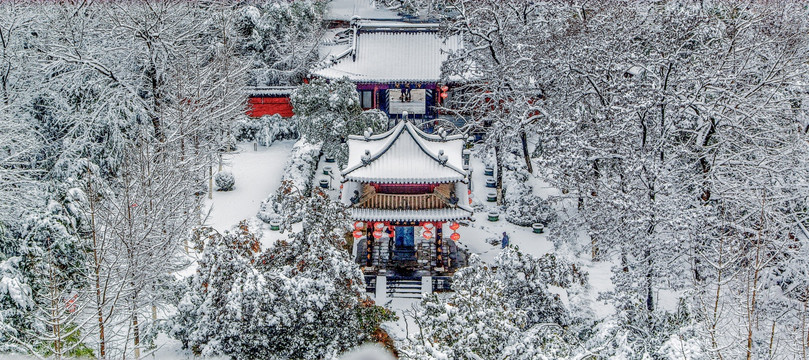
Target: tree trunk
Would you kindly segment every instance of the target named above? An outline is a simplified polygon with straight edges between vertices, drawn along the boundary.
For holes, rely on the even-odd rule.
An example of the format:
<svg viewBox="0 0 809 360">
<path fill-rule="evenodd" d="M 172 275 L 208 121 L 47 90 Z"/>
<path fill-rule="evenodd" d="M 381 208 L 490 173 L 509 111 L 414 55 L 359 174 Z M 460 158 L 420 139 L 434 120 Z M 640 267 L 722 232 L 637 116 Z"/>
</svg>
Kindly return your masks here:
<svg viewBox="0 0 809 360">
<path fill-rule="evenodd" d="M 134 351 L 135 359 L 138 360 L 140 357 L 140 339 L 138 319 L 137 315 L 137 311 L 134 311 L 132 318 L 133 333 L 134 341 Z"/>
<path fill-rule="evenodd" d="M 87 171 L 88 175 L 88 194 L 89 198 L 91 227 L 93 244 L 94 273 L 95 277 L 96 306 L 99 330 L 99 359 L 106 359 L 106 348 L 102 296 L 102 287 L 100 279 L 100 267 L 101 267 L 99 255 L 100 250 L 98 246 L 97 231 L 95 221 L 95 211 L 94 207 L 95 201 L 95 197 L 93 193 L 92 180 L 92 174 L 88 165 Z"/>
<path fill-rule="evenodd" d="M 654 311 L 653 286 L 653 278 L 652 263 L 653 263 L 650 249 L 647 247 L 644 252 L 644 254 L 647 260 L 646 283 L 646 307 L 650 314 L 651 317 L 651 312 Z"/>
<path fill-rule="evenodd" d="M 61 326 L 58 307 L 59 307 L 59 295 L 56 286 L 56 280 L 54 275 L 53 266 L 54 266 L 51 249 L 49 248 L 48 252 L 49 256 L 49 278 L 51 315 L 53 323 L 52 326 L 52 330 L 54 338 L 53 349 L 53 355 L 56 360 L 62 359 Z"/>
<path fill-rule="evenodd" d="M 501 152 L 502 152 L 500 144 L 494 146 L 495 151 L 496 171 L 496 178 L 497 200 L 497 205 L 503 205 L 502 192 L 502 170 L 503 168 Z"/>
<path fill-rule="evenodd" d="M 533 173 L 533 171 L 530 154 L 528 150 L 527 137 L 525 130 L 521 130 L 519 135 L 521 140 L 521 144 L 524 158 L 527 168 L 528 173 Z"/>
</svg>

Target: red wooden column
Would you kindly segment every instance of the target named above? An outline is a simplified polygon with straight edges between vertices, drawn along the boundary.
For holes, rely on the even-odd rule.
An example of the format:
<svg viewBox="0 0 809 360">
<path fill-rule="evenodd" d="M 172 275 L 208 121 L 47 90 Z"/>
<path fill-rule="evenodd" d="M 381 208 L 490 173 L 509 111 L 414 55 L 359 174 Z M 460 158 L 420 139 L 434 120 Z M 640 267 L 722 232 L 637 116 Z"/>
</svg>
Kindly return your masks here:
<svg viewBox="0 0 809 360">
<path fill-rule="evenodd" d="M 377 98 L 378 86 L 375 85 L 373 90 L 372 101 L 372 108 L 377 109 L 378 109 L 378 100 Z"/>
<path fill-rule="evenodd" d="M 368 221 L 366 224 L 366 248 L 367 252 L 366 259 L 366 266 L 370 267 L 373 266 L 373 258 L 372 254 L 373 250 L 373 244 L 374 240 L 373 235 L 373 222 Z"/>
<path fill-rule="evenodd" d="M 442 237 L 443 229 L 442 231 L 443 223 L 441 222 L 435 222 L 435 234 L 436 256 L 436 267 L 444 267 L 443 245 L 443 241 Z"/>
</svg>

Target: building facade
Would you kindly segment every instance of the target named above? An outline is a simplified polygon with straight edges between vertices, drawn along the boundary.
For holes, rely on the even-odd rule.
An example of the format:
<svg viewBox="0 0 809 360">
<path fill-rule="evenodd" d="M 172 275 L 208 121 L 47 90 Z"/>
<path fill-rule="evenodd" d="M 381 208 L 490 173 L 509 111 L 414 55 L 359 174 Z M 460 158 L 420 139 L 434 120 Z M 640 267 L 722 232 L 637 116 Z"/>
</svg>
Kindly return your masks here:
<svg viewBox="0 0 809 360">
<path fill-rule="evenodd" d="M 379 109 L 392 118 L 401 118 L 406 111 L 412 119 L 434 119 L 438 115 L 435 109 L 450 88 L 441 84 L 441 66 L 451 52 L 460 48 L 460 39 L 456 37 L 446 39 L 439 36 L 437 23 L 412 23 L 397 21 L 369 21 L 355 20 L 352 24 L 348 43 L 330 50 L 331 54 L 311 72 L 313 76 L 329 79 L 347 78 L 357 85 L 361 104 L 364 109 Z"/>
<path fill-rule="evenodd" d="M 470 219 L 473 211 L 469 204 L 469 187 L 468 160 L 462 156 L 466 141 L 462 135 L 427 134 L 408 121 L 400 121 L 392 130 L 376 135 L 367 133 L 362 136 L 350 136 L 348 140 L 349 154 L 347 165 L 342 171 L 341 201 L 348 206 L 354 225 L 357 261 L 368 277 L 379 276 L 418 279 L 424 276 L 451 276 L 458 267 L 465 265 L 465 255 L 454 243 L 461 237 L 456 231 L 462 222 Z"/>
</svg>

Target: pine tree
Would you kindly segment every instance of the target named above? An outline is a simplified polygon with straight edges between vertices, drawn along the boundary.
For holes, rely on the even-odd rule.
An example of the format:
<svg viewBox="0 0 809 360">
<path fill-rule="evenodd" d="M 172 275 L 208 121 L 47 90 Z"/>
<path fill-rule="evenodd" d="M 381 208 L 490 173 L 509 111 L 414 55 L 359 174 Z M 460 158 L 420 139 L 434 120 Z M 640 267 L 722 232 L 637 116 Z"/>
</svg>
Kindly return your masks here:
<svg viewBox="0 0 809 360">
<path fill-rule="evenodd" d="M 342 247 L 344 241 L 343 234 L 348 227 L 344 205 L 330 201 L 326 195 L 319 191 L 309 198 L 301 198 L 305 206 L 303 231 L 292 235 L 290 241 L 278 241 L 259 255 L 258 239 L 244 222 L 235 233 L 221 235 L 209 228 L 201 230 L 201 242 L 204 246 L 197 273 L 192 280 L 191 289 L 179 304 L 172 332 L 186 347 L 199 354 L 208 355 L 223 354 L 239 359 L 260 357 L 271 359 L 300 359 L 333 357 L 364 340 L 384 321 L 393 319 L 392 314 L 377 307 L 365 299 L 362 274 Z"/>
</svg>

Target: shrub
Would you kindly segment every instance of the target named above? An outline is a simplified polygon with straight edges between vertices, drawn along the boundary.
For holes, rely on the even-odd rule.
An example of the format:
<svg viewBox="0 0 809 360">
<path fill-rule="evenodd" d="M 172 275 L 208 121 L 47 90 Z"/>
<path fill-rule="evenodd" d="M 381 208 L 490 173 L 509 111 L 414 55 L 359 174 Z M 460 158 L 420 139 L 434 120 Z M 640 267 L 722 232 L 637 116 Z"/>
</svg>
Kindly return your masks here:
<svg viewBox="0 0 809 360">
<path fill-rule="evenodd" d="M 234 175 L 229 171 L 225 170 L 221 171 L 215 175 L 215 182 L 219 191 L 231 191 L 235 184 L 235 180 Z"/>
<path fill-rule="evenodd" d="M 241 141 L 255 141 L 264 146 L 269 146 L 275 141 L 290 139 L 295 139 L 299 136 L 294 119 L 287 119 L 276 114 L 274 115 L 266 115 L 259 118 L 251 118 L 246 116 L 242 116 L 233 123 L 232 131 L 235 135 L 235 139 Z"/>
<path fill-rule="evenodd" d="M 260 206 L 258 218 L 267 223 L 273 219 L 279 217 L 289 218 L 293 222 L 300 221 L 301 213 L 289 204 L 291 198 L 297 194 L 305 196 L 310 193 L 321 150 L 321 145 L 308 142 L 304 136 L 293 146 L 287 162 L 279 189 L 268 197 Z"/>
<path fill-rule="evenodd" d="M 554 209 L 550 206 L 549 202 L 535 195 L 530 185 L 526 183 L 528 176 L 526 172 L 517 170 L 513 171 L 506 171 L 503 178 L 505 193 L 504 191 L 505 218 L 508 222 L 520 226 L 530 226 L 534 223 L 540 223 L 547 225 L 556 220 L 557 215 Z"/>
</svg>

